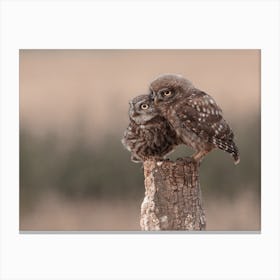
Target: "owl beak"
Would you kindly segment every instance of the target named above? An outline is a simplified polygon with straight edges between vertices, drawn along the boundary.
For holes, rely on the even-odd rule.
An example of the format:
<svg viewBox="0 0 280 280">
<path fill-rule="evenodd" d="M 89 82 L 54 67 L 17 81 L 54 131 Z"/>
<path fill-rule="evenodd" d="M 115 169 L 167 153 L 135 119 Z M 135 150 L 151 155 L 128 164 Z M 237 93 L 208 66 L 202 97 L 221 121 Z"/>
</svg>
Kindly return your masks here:
<svg viewBox="0 0 280 280">
<path fill-rule="evenodd" d="M 154 104 L 157 105 L 158 104 L 158 100 L 157 96 L 154 96 Z"/>
</svg>

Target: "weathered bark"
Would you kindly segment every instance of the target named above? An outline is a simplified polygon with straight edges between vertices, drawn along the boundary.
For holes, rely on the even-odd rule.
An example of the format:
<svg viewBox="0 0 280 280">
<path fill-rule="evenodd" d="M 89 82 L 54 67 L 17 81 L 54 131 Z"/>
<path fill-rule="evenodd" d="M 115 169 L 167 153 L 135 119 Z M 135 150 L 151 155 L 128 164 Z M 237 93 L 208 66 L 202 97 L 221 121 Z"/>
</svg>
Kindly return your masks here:
<svg viewBox="0 0 280 280">
<path fill-rule="evenodd" d="M 188 159 L 180 159 L 175 162 L 168 160 L 158 162 L 154 160 L 149 160 L 144 162 L 145 189 L 145 197 L 141 206 L 141 217 L 140 224 L 142 230 L 205 230 L 206 222 L 204 211 L 202 207 L 200 186 L 198 173 L 199 165 Z"/>
</svg>

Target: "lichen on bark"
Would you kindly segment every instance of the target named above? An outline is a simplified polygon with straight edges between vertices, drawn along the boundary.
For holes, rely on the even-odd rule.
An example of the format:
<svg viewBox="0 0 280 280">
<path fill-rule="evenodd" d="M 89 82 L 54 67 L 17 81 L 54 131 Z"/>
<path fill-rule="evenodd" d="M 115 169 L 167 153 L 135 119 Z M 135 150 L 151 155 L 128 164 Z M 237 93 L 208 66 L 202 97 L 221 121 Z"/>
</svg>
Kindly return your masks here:
<svg viewBox="0 0 280 280">
<path fill-rule="evenodd" d="M 153 231 L 162 230 L 205 230 L 206 224 L 205 214 L 202 205 L 201 193 L 198 173 L 199 167 L 197 163 L 187 158 L 174 161 L 166 160 L 162 161 L 148 160 L 144 162 L 145 190 L 145 196 L 141 208 L 141 214 L 140 225 L 142 230 L 149 230 Z"/>
</svg>

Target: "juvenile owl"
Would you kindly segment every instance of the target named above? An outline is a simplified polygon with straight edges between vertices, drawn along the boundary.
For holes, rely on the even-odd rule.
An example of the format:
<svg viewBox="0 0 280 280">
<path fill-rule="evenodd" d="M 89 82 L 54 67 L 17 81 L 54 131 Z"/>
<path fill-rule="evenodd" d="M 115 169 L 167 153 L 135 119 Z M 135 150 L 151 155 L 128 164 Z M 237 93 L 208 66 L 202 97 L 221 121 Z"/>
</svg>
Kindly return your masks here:
<svg viewBox="0 0 280 280">
<path fill-rule="evenodd" d="M 177 136 L 185 145 L 189 146 L 195 150 L 193 159 L 200 162 L 204 156 L 214 148 L 218 148 L 231 154 L 236 165 L 240 161 L 238 149 L 234 142 L 234 135 L 231 129 L 227 123 L 223 118 L 222 111 L 211 96 L 193 86 L 191 82 L 179 75 L 167 74 L 159 77 L 150 84 L 150 94 L 155 103 L 155 107 L 159 110 L 161 115 L 167 120 L 176 132 Z"/>
<path fill-rule="evenodd" d="M 124 134 L 122 141 L 122 143 L 131 153 L 131 160 L 135 162 L 144 161 L 149 158 L 154 158 L 158 160 L 163 159 L 168 153 L 172 152 L 174 148 L 178 143 L 176 133 L 164 118 L 160 116 L 154 106 L 153 100 L 151 99 L 149 95 L 140 95 L 130 101 L 129 113 L 130 123 Z"/>
</svg>

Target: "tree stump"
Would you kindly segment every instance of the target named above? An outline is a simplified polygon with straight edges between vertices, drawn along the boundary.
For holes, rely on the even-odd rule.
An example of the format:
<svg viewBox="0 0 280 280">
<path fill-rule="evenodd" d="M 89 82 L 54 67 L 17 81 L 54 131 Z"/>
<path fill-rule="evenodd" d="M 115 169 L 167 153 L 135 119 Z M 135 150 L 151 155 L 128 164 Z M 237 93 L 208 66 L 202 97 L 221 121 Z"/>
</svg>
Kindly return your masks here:
<svg viewBox="0 0 280 280">
<path fill-rule="evenodd" d="M 145 196 L 141 206 L 141 221 L 140 219 L 141 230 L 148 230 L 152 231 L 163 230 L 205 230 L 206 224 L 205 214 L 202 206 L 200 185 L 198 172 L 199 168 L 198 164 L 190 160 L 190 158 L 185 158 L 174 161 L 166 160 L 161 161 L 151 160 L 144 161 L 145 191 Z"/>
</svg>

